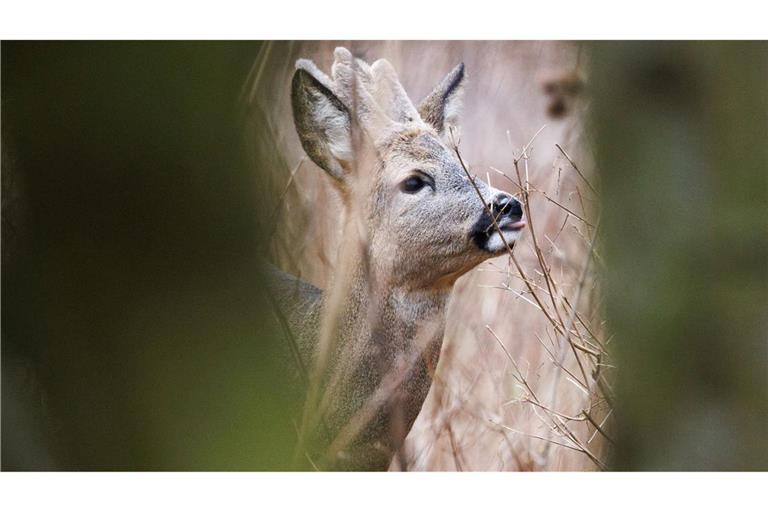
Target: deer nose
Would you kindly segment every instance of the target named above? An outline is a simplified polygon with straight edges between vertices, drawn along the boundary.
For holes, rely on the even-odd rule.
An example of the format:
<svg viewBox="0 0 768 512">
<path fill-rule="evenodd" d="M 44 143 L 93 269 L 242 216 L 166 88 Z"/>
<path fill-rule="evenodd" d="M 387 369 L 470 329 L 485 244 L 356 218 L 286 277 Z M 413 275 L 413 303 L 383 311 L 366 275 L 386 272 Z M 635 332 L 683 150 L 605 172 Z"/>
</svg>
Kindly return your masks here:
<svg viewBox="0 0 768 512">
<path fill-rule="evenodd" d="M 491 205 L 491 210 L 495 218 L 506 216 L 518 219 L 522 218 L 523 212 L 522 207 L 519 201 L 513 197 L 507 194 L 499 194 L 493 201 Z"/>
</svg>

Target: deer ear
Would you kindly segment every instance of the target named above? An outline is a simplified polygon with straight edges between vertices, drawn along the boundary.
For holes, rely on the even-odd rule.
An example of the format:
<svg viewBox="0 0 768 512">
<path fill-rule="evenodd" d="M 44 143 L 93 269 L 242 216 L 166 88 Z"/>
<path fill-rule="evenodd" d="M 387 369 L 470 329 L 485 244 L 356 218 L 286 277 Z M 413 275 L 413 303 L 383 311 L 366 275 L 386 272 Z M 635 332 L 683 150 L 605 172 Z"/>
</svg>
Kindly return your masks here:
<svg viewBox="0 0 768 512">
<path fill-rule="evenodd" d="M 336 180 L 343 181 L 345 172 L 352 160 L 351 118 L 348 110 L 331 90 L 330 80 L 309 61 L 299 60 L 292 82 L 292 105 L 295 126 L 305 152 L 315 163 L 326 171 Z"/>
<path fill-rule="evenodd" d="M 438 134 L 443 135 L 450 125 L 457 125 L 463 92 L 463 86 L 465 77 L 464 64 L 460 63 L 452 70 L 419 105 L 418 110 L 422 120 L 434 127 Z"/>
</svg>

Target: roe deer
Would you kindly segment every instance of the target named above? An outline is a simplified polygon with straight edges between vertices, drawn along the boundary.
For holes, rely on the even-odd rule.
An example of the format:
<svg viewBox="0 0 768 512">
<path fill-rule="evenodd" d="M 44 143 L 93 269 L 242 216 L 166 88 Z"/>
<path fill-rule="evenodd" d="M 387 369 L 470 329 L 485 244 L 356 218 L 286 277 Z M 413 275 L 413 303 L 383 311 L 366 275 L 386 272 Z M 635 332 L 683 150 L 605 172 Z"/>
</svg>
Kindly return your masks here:
<svg viewBox="0 0 768 512">
<path fill-rule="evenodd" d="M 328 173 L 341 195 L 345 211 L 345 237 L 352 247 L 336 266 L 333 289 L 325 292 L 277 270 L 270 284 L 306 368 L 315 368 L 322 391 L 315 404 L 320 420 L 303 422 L 322 448 L 315 462 L 326 469 L 387 470 L 416 418 L 429 391 L 442 344 L 446 303 L 456 280 L 478 264 L 507 250 L 504 241 L 515 242 L 525 224 L 519 200 L 478 180 L 473 185 L 449 142 L 450 129 L 456 124 L 465 76 L 463 63 L 455 67 L 417 107 L 411 103 L 390 63 L 382 59 L 370 65 L 337 47 L 330 77 L 308 60 L 298 60 L 292 82 L 292 105 L 296 130 L 307 156 Z"/>
</svg>

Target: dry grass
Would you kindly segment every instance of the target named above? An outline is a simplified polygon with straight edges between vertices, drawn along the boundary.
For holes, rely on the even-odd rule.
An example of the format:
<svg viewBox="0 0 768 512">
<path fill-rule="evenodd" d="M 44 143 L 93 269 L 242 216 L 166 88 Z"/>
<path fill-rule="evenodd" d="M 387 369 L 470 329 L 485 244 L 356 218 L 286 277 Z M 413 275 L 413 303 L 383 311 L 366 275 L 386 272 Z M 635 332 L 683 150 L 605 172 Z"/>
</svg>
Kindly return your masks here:
<svg viewBox="0 0 768 512">
<path fill-rule="evenodd" d="M 294 58 L 309 57 L 328 70 L 334 46 L 341 43 L 368 59 L 384 57 L 393 63 L 412 98 L 418 102 L 455 63 L 465 61 L 469 75 L 459 152 L 470 172 L 522 198 L 529 228 L 510 254 L 486 262 L 457 282 L 449 307 L 444 346 L 432 390 L 393 468 L 416 470 L 587 470 L 603 468 L 610 443 L 611 409 L 607 339 L 601 319 L 601 296 L 594 275 L 601 262 L 594 243 L 598 224 L 597 199 L 578 109 L 560 120 L 547 119 L 548 99 L 536 77 L 553 70 L 571 73 L 577 68 L 578 48 L 569 43 L 431 42 L 304 42 L 267 45 L 255 65 L 251 84 L 245 93 L 269 136 L 259 141 L 261 148 L 273 147 L 276 188 L 281 195 L 283 210 L 275 221 L 274 258 L 288 270 L 321 287 L 328 288 L 340 237 L 340 202 L 324 173 L 304 158 L 290 118 L 289 83 Z"/>
</svg>

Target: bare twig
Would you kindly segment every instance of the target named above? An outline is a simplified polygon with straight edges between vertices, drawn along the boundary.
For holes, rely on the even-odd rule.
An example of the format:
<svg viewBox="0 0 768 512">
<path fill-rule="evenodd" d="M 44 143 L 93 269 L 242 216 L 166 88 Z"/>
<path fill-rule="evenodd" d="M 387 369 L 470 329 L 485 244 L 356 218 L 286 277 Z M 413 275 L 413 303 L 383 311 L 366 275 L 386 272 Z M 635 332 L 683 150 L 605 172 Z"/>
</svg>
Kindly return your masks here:
<svg viewBox="0 0 768 512">
<path fill-rule="evenodd" d="M 563 155 L 582 179 L 592 191 L 593 193 L 597 194 L 596 190 L 591 184 L 566 152 L 560 145 L 556 143 L 555 146 Z"/>
</svg>

